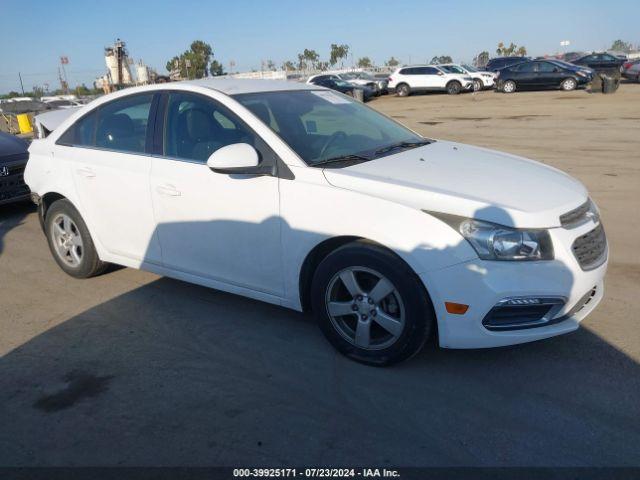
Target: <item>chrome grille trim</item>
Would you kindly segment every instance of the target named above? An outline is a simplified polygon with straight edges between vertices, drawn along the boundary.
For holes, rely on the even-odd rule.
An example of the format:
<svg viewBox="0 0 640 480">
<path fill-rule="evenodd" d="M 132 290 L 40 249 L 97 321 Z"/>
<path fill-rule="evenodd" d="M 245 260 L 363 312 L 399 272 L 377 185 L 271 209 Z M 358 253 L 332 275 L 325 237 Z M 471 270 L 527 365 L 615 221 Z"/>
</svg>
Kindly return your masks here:
<svg viewBox="0 0 640 480">
<path fill-rule="evenodd" d="M 590 200 L 588 200 L 578 207 L 560 216 L 560 223 L 563 228 L 571 229 L 576 227 L 586 222 L 590 218 L 586 215 L 590 210 L 591 204 Z"/>
<path fill-rule="evenodd" d="M 572 245 L 572 251 L 582 270 L 591 270 L 596 268 L 603 264 L 606 260 L 607 254 L 607 242 L 605 233 L 601 222 L 597 227 L 583 235 L 575 239 Z"/>
</svg>

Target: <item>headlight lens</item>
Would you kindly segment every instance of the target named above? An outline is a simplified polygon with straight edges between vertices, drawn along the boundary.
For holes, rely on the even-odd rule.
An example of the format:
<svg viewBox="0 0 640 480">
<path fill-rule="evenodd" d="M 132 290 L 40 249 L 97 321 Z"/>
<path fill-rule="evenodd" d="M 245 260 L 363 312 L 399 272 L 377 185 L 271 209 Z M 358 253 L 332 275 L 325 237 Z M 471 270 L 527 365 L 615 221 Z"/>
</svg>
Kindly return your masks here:
<svg viewBox="0 0 640 480">
<path fill-rule="evenodd" d="M 553 245 L 548 231 L 543 229 L 517 229 L 479 220 L 443 214 L 433 214 L 438 218 L 442 220 L 460 233 L 472 246 L 480 258 L 486 260 L 519 261 L 550 260 L 554 259 Z"/>
</svg>

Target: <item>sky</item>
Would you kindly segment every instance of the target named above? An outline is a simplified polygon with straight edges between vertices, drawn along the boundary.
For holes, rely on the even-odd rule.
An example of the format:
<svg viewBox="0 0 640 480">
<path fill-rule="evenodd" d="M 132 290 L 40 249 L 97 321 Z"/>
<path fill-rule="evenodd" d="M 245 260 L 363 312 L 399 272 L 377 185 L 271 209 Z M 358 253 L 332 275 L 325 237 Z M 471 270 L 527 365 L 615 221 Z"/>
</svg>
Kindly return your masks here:
<svg viewBox="0 0 640 480">
<path fill-rule="evenodd" d="M 235 71 L 260 69 L 261 61 L 271 59 L 279 65 L 285 60 L 294 60 L 305 48 L 314 49 L 327 61 L 331 43 L 349 44 L 354 60 L 366 55 L 379 65 L 393 55 L 404 63 L 425 63 L 436 55 L 449 55 L 456 61 L 471 61 L 482 49 L 494 54 L 498 42 L 523 44 L 531 55 L 559 52 L 562 39 L 571 41 L 569 51 L 603 49 L 619 38 L 636 44 L 640 43 L 640 2 L 636 0 L 617 0 L 611 9 L 601 0 L 523 1 L 516 2 L 465 0 L 446 1 L 424 0 L 322 0 L 318 1 L 268 0 L 199 1 L 191 0 L 110 0 L 106 2 L 67 0 L 30 0 L 26 2 L 0 0 L 0 93 L 20 90 L 19 71 L 26 90 L 48 83 L 51 90 L 59 88 L 57 73 L 60 56 L 68 56 L 67 74 L 71 87 L 83 83 L 90 86 L 96 77 L 106 72 L 103 49 L 119 38 L 125 41 L 131 58 L 141 60 L 164 75 L 167 60 L 187 49 L 192 40 L 200 39 L 212 45 L 215 57 L 227 67 L 232 59 L 236 64 Z"/>
</svg>

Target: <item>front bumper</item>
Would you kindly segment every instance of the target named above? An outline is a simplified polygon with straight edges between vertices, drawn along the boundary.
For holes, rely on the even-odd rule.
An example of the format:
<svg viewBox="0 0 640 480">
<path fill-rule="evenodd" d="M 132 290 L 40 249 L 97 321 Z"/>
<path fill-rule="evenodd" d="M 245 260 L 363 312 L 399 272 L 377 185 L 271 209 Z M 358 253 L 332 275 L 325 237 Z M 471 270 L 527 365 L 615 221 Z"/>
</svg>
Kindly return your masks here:
<svg viewBox="0 0 640 480">
<path fill-rule="evenodd" d="M 430 294 L 438 321 L 439 345 L 446 348 L 480 348 L 504 346 L 544 339 L 576 330 L 583 319 L 593 311 L 604 296 L 604 278 L 607 267 L 606 261 L 595 269 L 584 271 L 572 253 L 570 246 L 575 238 L 594 228 L 594 223 L 570 230 L 559 228 L 550 230 L 554 245 L 555 257 L 554 261 L 522 262 L 509 262 L 473 260 L 439 270 L 426 273 L 420 276 Z M 532 327 L 502 330 L 493 330 L 483 325 L 483 321 L 496 305 L 505 299 L 514 297 L 544 297 L 561 298 L 564 302 L 561 308 L 555 310 L 549 322 Z M 444 302 L 453 302 L 469 305 L 467 312 L 462 315 L 448 313 Z M 588 295 L 589 301 L 584 304 Z"/>
<path fill-rule="evenodd" d="M 26 158 L 20 158 L 16 160 L 4 161 L 0 164 L 0 205 L 30 199 L 30 192 L 28 187 L 24 181 L 24 170 L 26 166 Z"/>
</svg>

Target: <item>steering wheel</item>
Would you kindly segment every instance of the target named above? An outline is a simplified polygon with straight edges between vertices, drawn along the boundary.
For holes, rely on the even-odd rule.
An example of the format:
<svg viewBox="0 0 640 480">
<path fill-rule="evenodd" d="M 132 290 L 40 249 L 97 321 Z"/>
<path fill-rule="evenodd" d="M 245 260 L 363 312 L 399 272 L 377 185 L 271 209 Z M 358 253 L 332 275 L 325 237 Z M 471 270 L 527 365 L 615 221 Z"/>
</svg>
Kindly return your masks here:
<svg viewBox="0 0 640 480">
<path fill-rule="evenodd" d="M 328 149 L 335 141 L 343 139 L 346 139 L 347 137 L 346 133 L 342 131 L 337 131 L 330 135 L 327 139 L 324 144 L 320 152 L 319 157 L 319 158 L 323 158 L 325 153 Z"/>
</svg>

